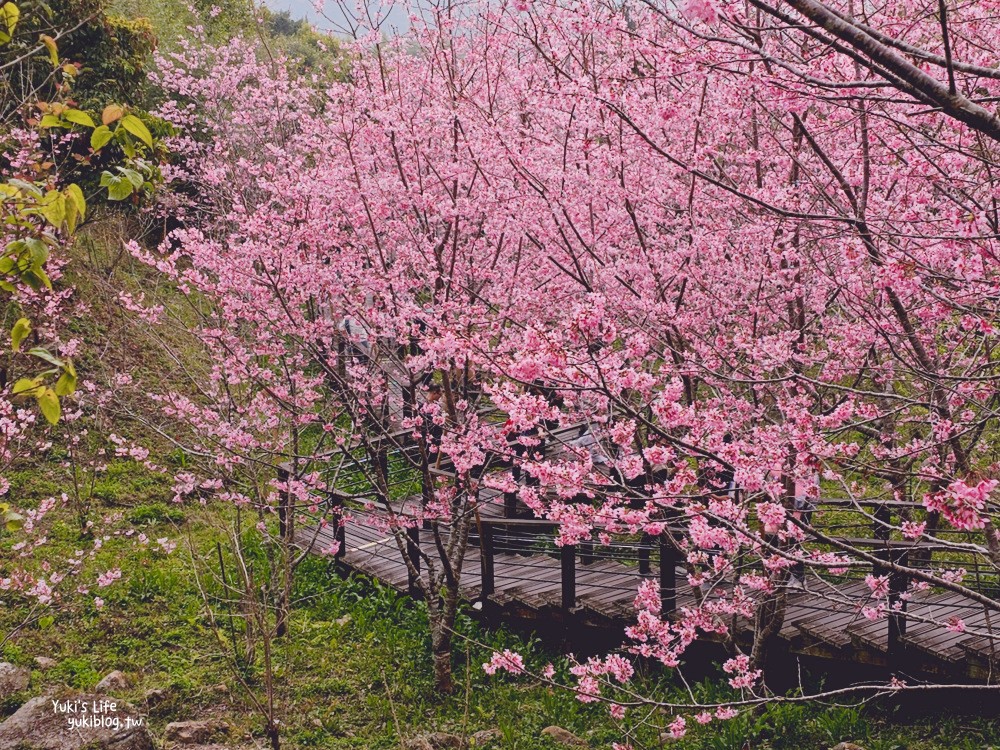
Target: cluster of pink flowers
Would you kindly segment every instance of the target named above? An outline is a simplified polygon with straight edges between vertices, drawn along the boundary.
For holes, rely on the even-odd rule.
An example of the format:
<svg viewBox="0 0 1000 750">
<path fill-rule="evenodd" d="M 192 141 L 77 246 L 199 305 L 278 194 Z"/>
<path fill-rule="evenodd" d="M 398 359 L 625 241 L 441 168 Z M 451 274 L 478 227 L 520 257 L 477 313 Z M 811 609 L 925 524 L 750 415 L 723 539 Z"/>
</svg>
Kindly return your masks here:
<svg viewBox="0 0 1000 750">
<path fill-rule="evenodd" d="M 494 675 L 499 671 L 505 671 L 515 675 L 524 673 L 525 669 L 523 659 L 521 655 L 506 648 L 502 653 L 498 652 L 494 652 L 489 662 L 483 664 L 483 668 L 486 673 L 490 675 Z"/>
</svg>

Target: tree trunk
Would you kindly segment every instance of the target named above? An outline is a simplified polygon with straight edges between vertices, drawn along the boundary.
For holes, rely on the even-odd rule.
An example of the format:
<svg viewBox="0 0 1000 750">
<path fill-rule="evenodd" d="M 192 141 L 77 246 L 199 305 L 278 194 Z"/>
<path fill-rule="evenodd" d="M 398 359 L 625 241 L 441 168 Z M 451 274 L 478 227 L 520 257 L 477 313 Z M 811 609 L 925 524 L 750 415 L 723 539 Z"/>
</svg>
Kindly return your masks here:
<svg viewBox="0 0 1000 750">
<path fill-rule="evenodd" d="M 751 655 L 751 669 L 762 669 L 765 684 L 768 678 L 768 658 L 771 651 L 776 642 L 784 621 L 787 599 L 787 591 L 784 584 L 787 579 L 787 572 L 779 577 L 779 585 L 775 593 L 765 597 L 758 607 L 755 618 L 754 639 Z"/>
<path fill-rule="evenodd" d="M 450 630 L 446 627 L 438 627 L 432 635 L 432 649 L 435 690 L 441 695 L 451 695 L 454 691 L 454 684 L 452 672 L 451 649 L 452 636 Z"/>
<path fill-rule="evenodd" d="M 280 750 L 280 740 L 278 728 L 275 722 L 269 719 L 266 726 L 266 732 L 271 750 Z"/>
</svg>

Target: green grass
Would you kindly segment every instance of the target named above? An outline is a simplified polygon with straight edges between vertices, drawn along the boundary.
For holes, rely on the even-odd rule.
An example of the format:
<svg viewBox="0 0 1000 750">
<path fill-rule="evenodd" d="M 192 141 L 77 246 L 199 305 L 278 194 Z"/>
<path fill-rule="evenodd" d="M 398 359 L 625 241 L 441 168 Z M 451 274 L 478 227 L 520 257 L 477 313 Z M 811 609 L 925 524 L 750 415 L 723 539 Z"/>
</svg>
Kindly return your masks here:
<svg viewBox="0 0 1000 750">
<path fill-rule="evenodd" d="M 552 661 L 565 679 L 569 664 L 534 641 L 502 630 L 486 631 L 464 613 L 457 624 L 461 634 L 487 646 L 459 640 L 455 648 L 456 695 L 447 698 L 434 694 L 424 609 L 367 578 L 331 576 L 326 560 L 310 559 L 297 570 L 296 597 L 300 601 L 289 636 L 278 644 L 275 656 L 279 709 L 286 748 L 396 750 L 402 736 L 438 730 L 470 735 L 481 729 L 500 729 L 499 748 L 528 750 L 556 747 L 538 735 L 545 726 L 557 724 L 585 738 L 592 747 L 608 748 L 622 733 L 603 706 L 582 704 L 570 693 L 512 677 L 489 677 L 480 668 L 493 649 L 513 648 L 523 653 L 533 669 Z M 38 654 L 57 659 L 57 666 L 47 671 L 33 670 L 30 690 L 0 705 L 7 715 L 26 698 L 59 685 L 87 691 L 110 670 L 123 669 L 135 682 L 123 697 L 140 704 L 147 690 L 164 689 L 168 697 L 150 708 L 150 726 L 158 734 L 169 721 L 204 716 L 223 717 L 234 726 L 233 741 L 261 735 L 261 723 L 232 673 L 228 656 L 213 635 L 194 578 L 185 539 L 201 551 L 210 551 L 220 534 L 220 521 L 232 519 L 227 507 L 180 508 L 166 501 L 167 493 L 137 463 L 108 472 L 109 498 L 132 497 L 128 514 L 150 538 L 169 536 L 183 542 L 171 556 L 158 554 L 116 537 L 106 543 L 93 568 L 119 564 L 126 575 L 101 593 L 107 604 L 98 612 L 89 597 L 56 612 L 52 624 L 29 626 L 7 644 L 0 657 L 30 667 Z M 868 750 L 1000 747 L 1000 728 L 987 721 L 930 716 L 919 721 L 894 722 L 886 711 L 806 705 L 782 705 L 703 727 L 693 725 L 688 737 L 670 746 L 686 750 L 716 750 L 828 748 L 840 741 L 856 741 Z M 684 692 L 661 675 L 645 671 L 638 677 L 641 689 L 664 698 L 681 698 Z M 57 550 L 81 544 L 70 518 L 51 542 Z M 721 680 L 693 686 L 700 699 L 715 701 L 728 693 Z M 659 747 L 657 726 L 639 729 L 637 747 Z M 20 614 L 8 608 L 0 613 L 0 633 Z M 654 715 L 657 725 L 669 723 L 669 715 Z M 0 555 L 11 545 L 9 536 L 0 541 Z M 50 480 L 42 474 L 36 486 L 47 487 Z M 259 682 L 259 667 L 246 672 Z"/>
</svg>

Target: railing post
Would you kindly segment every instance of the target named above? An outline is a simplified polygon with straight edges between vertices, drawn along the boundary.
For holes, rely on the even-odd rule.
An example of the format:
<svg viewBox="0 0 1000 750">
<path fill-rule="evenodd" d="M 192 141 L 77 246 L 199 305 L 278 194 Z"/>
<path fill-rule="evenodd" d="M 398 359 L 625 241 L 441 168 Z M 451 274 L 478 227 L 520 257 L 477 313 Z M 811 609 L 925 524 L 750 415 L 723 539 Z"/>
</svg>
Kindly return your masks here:
<svg viewBox="0 0 1000 750">
<path fill-rule="evenodd" d="M 676 610 L 677 599 L 676 586 L 676 568 L 678 561 L 677 551 L 669 538 L 668 531 L 663 531 L 659 537 L 659 592 L 661 600 L 661 616 L 665 616 Z"/>
<path fill-rule="evenodd" d="M 406 529 L 407 543 L 407 555 L 414 570 L 419 573 L 420 569 L 420 557 L 419 553 L 420 541 L 420 531 L 419 527 L 414 526 Z M 420 593 L 417 581 L 412 572 L 408 569 L 408 591 L 411 598 L 418 599 Z"/>
<path fill-rule="evenodd" d="M 873 534 L 874 538 L 882 540 L 889 540 L 891 531 L 890 527 L 891 523 L 891 509 L 884 504 L 880 504 L 874 509 Z"/>
<path fill-rule="evenodd" d="M 651 545 L 653 540 L 649 534 L 644 532 L 640 539 L 638 555 L 638 565 L 640 575 L 649 575 L 651 571 L 650 558 Z"/>
<path fill-rule="evenodd" d="M 504 492 L 503 497 L 503 504 L 504 510 L 503 517 L 506 519 L 515 519 L 517 516 L 517 496 L 516 492 Z M 505 551 L 512 554 L 516 552 L 516 545 L 513 532 L 510 527 L 506 527 L 503 538 L 503 542 L 505 547 Z M 514 474 L 516 482 L 519 478 L 519 469 L 515 466 L 512 470 Z"/>
<path fill-rule="evenodd" d="M 561 567 L 562 605 L 563 609 L 569 610 L 576 606 L 576 579 L 575 575 L 576 545 L 565 545 L 560 549 Z"/>
<path fill-rule="evenodd" d="M 480 540 L 481 574 L 481 597 L 484 599 L 494 594 L 495 590 L 494 534 L 492 525 L 487 523 L 481 525 Z"/>
</svg>

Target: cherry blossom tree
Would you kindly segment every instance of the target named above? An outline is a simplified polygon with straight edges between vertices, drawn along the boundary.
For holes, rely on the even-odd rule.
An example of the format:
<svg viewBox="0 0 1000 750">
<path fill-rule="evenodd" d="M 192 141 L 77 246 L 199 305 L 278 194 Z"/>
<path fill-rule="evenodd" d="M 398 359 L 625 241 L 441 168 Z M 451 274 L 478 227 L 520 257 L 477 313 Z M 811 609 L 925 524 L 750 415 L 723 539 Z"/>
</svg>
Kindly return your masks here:
<svg viewBox="0 0 1000 750">
<path fill-rule="evenodd" d="M 1000 550 L 996 529 L 996 138 L 994 124 L 996 26 L 988 2 L 956 8 L 905 1 L 882 9 L 819 2 L 555 3 L 537 1 L 416 12 L 406 36 L 383 38 L 377 20 L 345 46 L 342 78 L 296 78 L 280 60 L 262 62 L 244 42 L 199 55 L 193 48 L 162 66 L 165 83 L 179 94 L 162 114 L 183 128 L 187 170 L 175 175 L 200 196 L 181 212 L 186 223 L 156 254 L 133 250 L 190 292 L 211 366 L 201 401 L 163 395 L 168 413 L 193 425 L 204 477 L 184 479 L 280 521 L 274 542 L 283 554 L 286 593 L 302 546 L 300 513 L 330 495 L 371 503 L 353 521 L 384 524 L 429 608 L 439 684 L 447 688 L 451 630 L 460 590 L 462 559 L 484 486 L 513 493 L 537 515 L 559 522 L 559 544 L 631 533 L 667 538 L 684 558 L 695 603 L 668 619 L 652 585 L 638 591 L 633 652 L 677 668 L 690 644 L 706 634 L 723 641 L 731 654 L 722 666 L 747 706 L 775 698 L 761 681 L 784 620 L 790 576 L 803 566 L 813 578 L 854 570 L 868 576 L 867 619 L 897 621 L 903 617 L 892 588 L 902 580 L 907 597 L 933 585 L 995 612 L 997 601 L 927 550 L 934 546 L 995 574 Z M 631 669 L 617 655 L 578 665 L 580 698 L 640 707 L 649 703 L 627 692 Z M 811 521 L 822 494 L 871 527 L 868 540 L 847 539 Z M 596 450 L 537 451 L 545 432 L 584 423 Z M 732 708 L 693 704 L 699 721 L 732 716 Z M 499 655 L 490 669 L 524 670 L 516 655 Z M 735 637 L 738 620 L 753 622 L 750 648 Z M 414 530 L 426 524 L 434 542 L 414 549 Z M 680 714 L 670 731 L 683 735 L 687 720 Z M 482 418 L 487 405 L 505 420 Z"/>
</svg>

